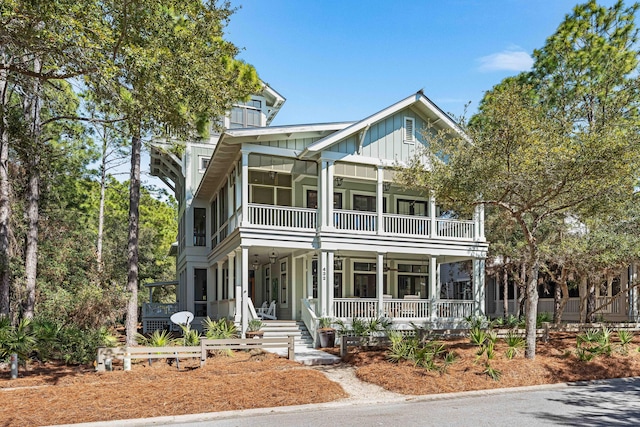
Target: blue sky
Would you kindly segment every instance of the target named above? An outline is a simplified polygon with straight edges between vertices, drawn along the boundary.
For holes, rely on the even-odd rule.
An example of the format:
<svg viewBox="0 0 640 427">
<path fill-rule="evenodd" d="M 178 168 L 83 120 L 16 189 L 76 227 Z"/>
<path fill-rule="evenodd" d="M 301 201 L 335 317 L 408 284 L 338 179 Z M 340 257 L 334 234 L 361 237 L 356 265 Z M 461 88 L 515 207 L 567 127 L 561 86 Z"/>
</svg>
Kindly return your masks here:
<svg viewBox="0 0 640 427">
<path fill-rule="evenodd" d="M 560 23 L 578 2 L 563 0 L 402 0 L 323 0 L 231 0 L 232 6 L 241 8 L 230 18 L 226 39 L 243 49 L 239 57 L 255 66 L 261 78 L 288 99 L 273 125 L 359 120 L 384 108 L 420 89 L 442 109 L 455 115 L 462 115 L 466 102 L 472 102 L 467 113 L 474 113 L 484 92 L 508 76 L 530 67 L 532 50 L 542 47 L 547 37 L 554 33 Z M 600 4 L 609 6 L 614 2 L 601 0 Z"/>
</svg>

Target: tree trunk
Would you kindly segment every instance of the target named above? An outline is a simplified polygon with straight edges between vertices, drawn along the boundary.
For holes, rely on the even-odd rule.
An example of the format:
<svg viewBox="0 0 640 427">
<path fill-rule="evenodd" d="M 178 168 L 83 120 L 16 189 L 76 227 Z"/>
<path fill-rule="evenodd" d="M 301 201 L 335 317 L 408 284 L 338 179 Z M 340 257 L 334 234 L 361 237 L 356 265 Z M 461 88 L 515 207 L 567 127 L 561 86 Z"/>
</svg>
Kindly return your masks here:
<svg viewBox="0 0 640 427">
<path fill-rule="evenodd" d="M 530 248 L 530 259 L 527 271 L 526 302 L 526 330 L 525 334 L 526 340 L 526 344 L 525 357 L 529 359 L 534 359 L 536 352 L 537 311 L 538 297 L 538 282 L 539 264 L 537 248 Z"/>
<path fill-rule="evenodd" d="M 38 245 L 39 202 L 40 192 L 40 163 L 41 115 L 41 94 L 42 86 L 39 79 L 33 78 L 32 93 L 27 96 L 29 105 L 26 111 L 30 126 L 29 132 L 32 144 L 32 149 L 26 162 L 29 170 L 29 179 L 27 193 L 27 226 L 25 260 L 25 277 L 26 299 L 24 306 L 24 318 L 33 318 L 35 309 Z M 34 71 L 40 74 L 41 68 L 40 59 L 36 56 L 34 60 Z"/>
<path fill-rule="evenodd" d="M 562 295 L 558 309 L 558 313 L 557 320 L 554 322 L 557 324 L 561 323 L 562 321 L 563 314 L 569 299 L 569 291 L 566 278 L 560 282 L 560 286 Z"/>
<path fill-rule="evenodd" d="M 562 293 L 560 285 L 558 282 L 555 282 L 554 287 L 554 305 L 553 320 L 554 324 L 557 324 L 560 313 L 560 309 Z"/>
<path fill-rule="evenodd" d="M 0 316 L 10 316 L 10 289 L 11 285 L 10 262 L 12 255 L 11 251 L 10 238 L 11 229 L 10 228 L 11 207 L 10 200 L 10 187 L 8 167 L 9 149 L 9 134 L 7 113 L 9 98 L 8 72 L 3 66 L 0 70 Z M 3 47 L 0 44 L 0 60 L 4 66 L 8 61 L 7 54 L 3 51 Z"/>
<path fill-rule="evenodd" d="M 96 247 L 96 258 L 98 271 L 101 275 L 104 269 L 103 256 L 104 209 L 106 190 L 106 172 L 107 148 L 106 137 L 103 141 L 101 165 L 100 191 L 98 233 Z"/>
<path fill-rule="evenodd" d="M 519 292 L 517 296 L 517 301 L 516 316 L 519 320 L 525 311 L 524 307 L 526 300 L 527 295 L 526 292 L 526 279 L 527 275 L 526 268 L 526 263 L 523 262 L 521 265 L 521 269 L 520 273 L 519 282 L 517 288 Z"/>
<path fill-rule="evenodd" d="M 587 315 L 587 304 L 588 296 L 587 281 L 586 277 L 582 277 L 579 287 L 579 291 L 580 307 L 579 305 L 580 314 L 579 319 L 580 323 L 585 323 Z"/>
<path fill-rule="evenodd" d="M 139 224 L 140 179 L 140 167 L 141 141 L 140 130 L 138 129 L 133 133 L 131 148 L 130 200 L 129 215 L 128 254 L 128 275 L 127 290 L 129 298 L 127 306 L 126 325 L 126 343 L 131 346 L 136 345 L 136 341 L 135 336 L 137 332 L 138 316 L 138 246 Z"/>
<path fill-rule="evenodd" d="M 587 311 L 586 322 L 591 323 L 595 322 L 596 298 L 596 291 L 595 280 L 589 280 L 588 287 L 587 307 Z"/>
</svg>

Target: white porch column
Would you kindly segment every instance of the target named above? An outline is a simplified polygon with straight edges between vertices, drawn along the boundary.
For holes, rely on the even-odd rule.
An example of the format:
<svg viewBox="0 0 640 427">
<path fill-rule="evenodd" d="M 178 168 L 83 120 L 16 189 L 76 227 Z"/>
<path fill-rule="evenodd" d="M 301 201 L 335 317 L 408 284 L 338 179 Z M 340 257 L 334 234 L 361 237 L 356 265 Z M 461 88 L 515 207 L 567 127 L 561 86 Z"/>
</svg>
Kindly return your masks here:
<svg viewBox="0 0 640 427">
<path fill-rule="evenodd" d="M 234 264 L 235 256 L 235 252 L 228 253 L 228 276 L 227 281 L 228 293 L 229 299 L 235 298 L 235 312 L 234 321 L 237 322 L 240 320 L 240 302 L 239 295 L 235 295 L 235 262 Z"/>
<path fill-rule="evenodd" d="M 377 215 L 376 224 L 377 222 L 376 233 L 379 234 L 383 234 L 385 230 L 384 231 L 383 216 L 383 208 L 384 204 L 383 201 L 384 197 L 383 186 L 383 168 L 380 166 L 378 166 L 377 173 L 376 198 L 377 207 L 376 210 Z"/>
<path fill-rule="evenodd" d="M 323 230 L 327 225 L 327 208 L 326 203 L 322 203 L 326 199 L 327 189 L 328 162 L 323 159 L 320 163 L 320 169 L 318 177 L 318 209 L 317 213 L 318 217 L 318 229 Z"/>
<path fill-rule="evenodd" d="M 436 203 L 435 198 L 432 193 L 429 199 L 429 211 L 430 223 L 430 227 L 429 238 L 437 238 L 437 226 Z"/>
<path fill-rule="evenodd" d="M 223 299 L 223 268 L 224 262 L 225 261 L 221 260 L 217 262 L 217 278 L 216 282 L 217 288 L 217 300 L 219 301 Z"/>
<path fill-rule="evenodd" d="M 332 317 L 334 316 L 333 304 L 334 282 L 334 252 L 327 252 L 327 293 L 326 297 L 327 301 L 327 316 Z"/>
<path fill-rule="evenodd" d="M 434 255 L 429 258 L 429 284 L 428 282 L 429 289 L 430 311 L 430 318 L 432 322 L 436 320 L 437 316 L 437 302 L 439 298 L 439 292 L 438 288 L 439 280 L 439 270 L 437 267 L 437 259 Z"/>
<path fill-rule="evenodd" d="M 318 305 L 320 308 L 317 314 L 322 317 L 327 316 L 327 309 L 328 305 L 327 301 L 328 293 L 328 273 L 327 271 L 328 255 L 326 251 L 321 251 L 320 253 L 318 271 L 319 275 L 318 280 Z"/>
<path fill-rule="evenodd" d="M 322 203 L 326 205 L 326 210 L 327 214 L 326 219 L 326 224 L 328 228 L 334 228 L 333 202 L 334 172 L 334 162 L 329 160 L 327 167 L 327 171 L 326 194 L 324 198 Z"/>
<path fill-rule="evenodd" d="M 249 269 L 249 247 L 243 246 L 240 253 L 241 263 L 235 263 L 239 265 L 241 280 L 241 285 L 238 299 L 241 299 L 242 305 L 241 303 L 242 337 L 243 338 L 247 337 L 245 335 L 248 325 L 249 310 L 248 301 Z"/>
<path fill-rule="evenodd" d="M 380 317 L 383 315 L 383 305 L 384 283 L 384 257 L 385 253 L 377 252 L 376 273 L 376 287 L 377 293 L 378 307 L 377 316 Z"/>
<path fill-rule="evenodd" d="M 243 301 L 242 294 L 242 259 L 240 258 L 242 254 L 241 249 L 235 249 L 236 259 L 234 265 L 235 272 L 233 281 L 235 292 L 236 321 L 240 321 L 242 318 L 242 305 Z"/>
<path fill-rule="evenodd" d="M 249 154 L 246 152 L 242 152 L 241 167 L 241 195 L 240 200 L 242 212 L 241 226 L 245 227 L 249 225 L 249 211 L 248 207 L 249 201 L 249 193 L 248 172 L 249 174 L 248 164 Z"/>
<path fill-rule="evenodd" d="M 289 271 L 289 289 L 291 289 L 291 315 L 293 320 L 297 319 L 297 294 L 296 290 L 297 286 L 296 265 L 299 259 L 293 256 L 292 255 L 291 259 Z"/>
<path fill-rule="evenodd" d="M 475 304 L 474 303 L 475 309 L 474 316 L 485 316 L 485 259 L 473 259 L 473 292 Z"/>
<path fill-rule="evenodd" d="M 313 255 L 311 254 L 305 256 L 306 276 L 306 282 L 307 298 L 313 298 L 313 267 L 312 269 Z"/>
<path fill-rule="evenodd" d="M 207 303 L 206 310 L 208 316 L 212 317 L 212 313 L 210 309 L 213 301 L 217 300 L 216 290 L 217 291 L 216 285 L 214 281 L 215 275 L 214 268 L 211 266 L 207 268 L 207 282 L 206 299 Z M 213 296 L 216 295 L 216 298 Z"/>
</svg>

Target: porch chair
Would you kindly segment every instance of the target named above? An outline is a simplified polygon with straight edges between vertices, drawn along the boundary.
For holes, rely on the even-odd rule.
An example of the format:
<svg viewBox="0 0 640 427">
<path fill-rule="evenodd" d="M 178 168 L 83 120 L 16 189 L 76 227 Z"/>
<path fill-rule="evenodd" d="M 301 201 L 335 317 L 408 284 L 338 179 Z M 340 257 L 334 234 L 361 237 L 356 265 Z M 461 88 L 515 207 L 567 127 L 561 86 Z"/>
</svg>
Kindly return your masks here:
<svg viewBox="0 0 640 427">
<path fill-rule="evenodd" d="M 262 307 L 256 308 L 256 313 L 259 318 L 261 312 L 262 314 L 266 312 L 268 308 L 268 301 L 264 301 L 261 306 Z"/>
<path fill-rule="evenodd" d="M 276 313 L 276 302 L 274 299 L 270 304 L 267 310 L 263 313 L 257 313 L 258 317 L 263 320 L 267 319 L 272 320 L 277 320 Z"/>
</svg>

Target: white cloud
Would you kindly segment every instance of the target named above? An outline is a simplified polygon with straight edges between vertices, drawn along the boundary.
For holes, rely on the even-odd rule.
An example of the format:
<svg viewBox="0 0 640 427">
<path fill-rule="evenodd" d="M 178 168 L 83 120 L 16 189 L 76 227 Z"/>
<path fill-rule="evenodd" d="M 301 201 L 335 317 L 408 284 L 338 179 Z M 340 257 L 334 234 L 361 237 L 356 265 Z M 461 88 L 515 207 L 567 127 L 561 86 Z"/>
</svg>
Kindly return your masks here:
<svg viewBox="0 0 640 427">
<path fill-rule="evenodd" d="M 500 71 L 504 70 L 511 71 L 526 71 L 530 70 L 533 64 L 533 59 L 529 54 L 521 50 L 506 50 L 501 52 L 482 57 L 477 60 L 480 62 L 479 70 L 483 72 Z"/>
</svg>

